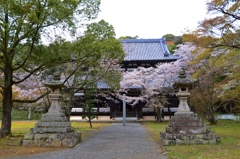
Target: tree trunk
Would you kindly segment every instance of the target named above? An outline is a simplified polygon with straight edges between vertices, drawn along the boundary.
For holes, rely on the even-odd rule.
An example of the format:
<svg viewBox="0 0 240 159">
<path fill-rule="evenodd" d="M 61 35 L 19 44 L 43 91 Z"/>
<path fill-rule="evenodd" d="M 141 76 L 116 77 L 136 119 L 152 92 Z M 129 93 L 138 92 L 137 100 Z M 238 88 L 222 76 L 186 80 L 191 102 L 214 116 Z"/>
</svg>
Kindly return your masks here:
<svg viewBox="0 0 240 159">
<path fill-rule="evenodd" d="M 91 128 L 92 128 L 92 122 L 90 117 L 89 119 L 89 123 Z"/>
<path fill-rule="evenodd" d="M 92 115 L 91 110 L 92 109 L 88 110 L 88 116 L 87 114 L 89 124 L 90 124 L 91 129 L 92 127 L 92 120 L 91 122 L 92 118 Z"/>
<path fill-rule="evenodd" d="M 156 112 L 157 116 L 157 122 L 162 122 L 162 109 L 158 107 L 157 109 L 156 107 L 157 114 Z"/>
<path fill-rule="evenodd" d="M 3 95 L 3 99 L 2 106 L 3 110 L 2 115 L 2 123 L 0 133 L 0 137 L 5 137 L 3 136 L 11 135 L 11 114 L 13 105 L 12 100 L 12 70 L 10 66 L 9 65 L 5 65 L 4 70 L 4 80 Z"/>
<path fill-rule="evenodd" d="M 206 113 L 207 121 L 212 125 L 216 125 L 217 124 L 217 120 L 215 119 L 213 106 L 209 106 L 207 114 Z"/>
<path fill-rule="evenodd" d="M 168 111 L 170 119 L 171 119 L 172 114 L 171 116 L 171 110 L 169 105 L 168 107 Z"/>
</svg>

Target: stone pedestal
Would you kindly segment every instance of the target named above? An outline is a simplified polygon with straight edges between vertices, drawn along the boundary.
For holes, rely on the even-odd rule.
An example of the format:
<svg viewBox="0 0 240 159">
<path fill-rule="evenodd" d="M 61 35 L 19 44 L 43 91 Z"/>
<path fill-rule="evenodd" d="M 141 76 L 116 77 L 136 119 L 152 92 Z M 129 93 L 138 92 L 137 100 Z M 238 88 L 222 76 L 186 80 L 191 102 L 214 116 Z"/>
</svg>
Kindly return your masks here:
<svg viewBox="0 0 240 159">
<path fill-rule="evenodd" d="M 71 128 L 71 123 L 67 118 L 62 112 L 59 101 L 60 101 L 61 94 L 60 93 L 60 89 L 63 84 L 59 82 L 59 75 L 54 78 L 54 81 L 44 84 L 49 87 L 52 91 L 49 95 L 49 97 L 51 101 L 51 106 L 46 114 L 43 114 L 41 118 L 30 131 L 30 132 L 25 134 L 24 137 L 21 142 L 23 146 L 37 146 L 64 147 L 73 147 L 80 142 L 81 138 L 81 132 L 74 132 L 74 128 L 72 126 Z"/>
<path fill-rule="evenodd" d="M 74 132 L 74 128 L 72 127 L 71 126 L 71 121 L 70 123 L 63 113 L 45 113 L 41 118 L 35 125 L 35 127 L 30 130 L 30 132 L 25 134 L 21 144 L 24 146 L 30 146 L 59 147 L 73 147 L 80 142 L 81 138 L 81 132 Z"/>
<path fill-rule="evenodd" d="M 210 127 L 207 127 L 205 123 L 192 112 L 190 110 L 187 101 L 189 94 L 190 96 L 189 89 L 190 85 L 191 87 L 191 81 L 184 78 L 186 77 L 185 72 L 182 68 L 179 73 L 179 78 L 174 84 L 174 86 L 178 87 L 178 92 L 176 95 L 179 99 L 179 103 L 178 110 L 171 119 L 169 123 L 169 125 L 166 129 L 166 132 L 160 132 L 160 138 L 164 145 L 168 145 L 195 144 L 215 144 L 219 142 L 220 142 L 220 138 L 216 136 L 214 132 L 210 131 Z"/>
<path fill-rule="evenodd" d="M 174 117 L 171 118 L 171 119 L 167 128 L 166 127 L 166 132 L 160 132 L 160 138 L 164 145 L 179 145 L 204 144 L 215 144 L 219 142 L 220 142 L 220 138 L 215 135 L 215 133 L 210 130 L 210 127 L 206 126 L 206 124 L 192 112 L 191 112 L 184 114 L 185 113 L 176 114 L 175 112 Z"/>
</svg>

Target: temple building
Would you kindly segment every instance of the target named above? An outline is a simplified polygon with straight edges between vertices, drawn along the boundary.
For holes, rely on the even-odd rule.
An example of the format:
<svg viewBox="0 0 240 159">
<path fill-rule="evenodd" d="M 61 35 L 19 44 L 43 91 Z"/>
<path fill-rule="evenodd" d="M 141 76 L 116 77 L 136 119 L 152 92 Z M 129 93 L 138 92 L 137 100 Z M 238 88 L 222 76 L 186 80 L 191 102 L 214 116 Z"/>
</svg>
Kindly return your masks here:
<svg viewBox="0 0 240 159">
<path fill-rule="evenodd" d="M 140 67 L 155 67 L 156 64 L 166 62 L 170 62 L 177 61 L 178 57 L 170 53 L 165 39 L 161 38 L 159 39 L 129 39 L 121 40 L 122 45 L 126 55 L 123 62 L 121 63 L 121 67 L 122 71 L 131 71 Z M 122 100 L 117 103 L 110 101 L 106 100 L 107 106 L 100 104 L 102 103 L 97 103 L 95 108 L 97 116 L 97 119 L 101 120 L 102 119 L 113 119 L 117 120 L 117 119 L 122 117 L 123 108 L 123 104 Z M 152 107 L 144 107 L 146 103 L 140 102 L 136 106 L 132 106 L 126 103 L 126 117 L 138 120 L 139 119 L 155 119 L 155 114 Z M 173 114 L 177 109 L 179 101 L 176 97 L 168 97 L 170 103 L 167 108 L 164 108 L 164 115 Z M 80 115 L 84 114 L 80 105 L 75 104 L 71 115 Z M 127 95 L 132 96 L 137 96 L 140 92 L 139 88 L 131 88 Z M 104 83 L 98 82 L 98 89 L 103 90 L 109 89 Z M 100 99 L 103 100 L 105 99 Z"/>
</svg>

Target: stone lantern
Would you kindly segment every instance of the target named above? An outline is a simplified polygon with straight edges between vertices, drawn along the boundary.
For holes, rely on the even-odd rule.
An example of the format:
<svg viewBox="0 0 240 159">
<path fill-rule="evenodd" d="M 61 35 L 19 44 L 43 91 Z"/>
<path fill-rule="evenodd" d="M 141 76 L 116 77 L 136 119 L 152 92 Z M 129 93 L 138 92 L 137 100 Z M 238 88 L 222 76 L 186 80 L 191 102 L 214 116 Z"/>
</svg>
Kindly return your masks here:
<svg viewBox="0 0 240 159">
<path fill-rule="evenodd" d="M 215 144 L 219 142 L 220 142 L 220 138 L 216 136 L 214 132 L 210 131 L 210 127 L 206 126 L 205 122 L 200 119 L 197 115 L 190 111 L 187 101 L 187 100 L 190 95 L 189 88 L 190 90 L 191 84 L 191 80 L 187 79 L 186 78 L 185 72 L 183 68 L 181 68 L 179 72 L 178 80 L 175 82 L 173 86 L 178 88 L 178 91 L 176 95 L 179 99 L 179 103 L 178 110 L 171 119 L 167 128 L 166 126 L 166 132 L 160 132 L 160 138 L 164 145 L 168 146 L 169 145 L 179 145 L 208 144 Z"/>
<path fill-rule="evenodd" d="M 175 82 L 173 86 L 178 88 L 178 93 L 175 95 L 178 97 L 179 101 L 178 112 L 177 110 L 176 114 L 193 114 L 193 112 L 190 112 L 190 109 L 188 105 L 187 100 L 190 95 L 189 88 L 190 88 L 192 84 L 191 80 L 187 79 L 186 78 L 185 71 L 182 67 L 179 72 L 178 80 Z"/>
<path fill-rule="evenodd" d="M 66 116 L 62 112 L 62 110 L 60 104 L 60 100 L 61 96 L 60 91 L 63 86 L 64 86 L 62 82 L 60 82 L 60 73 L 57 72 L 53 74 L 53 80 L 48 82 L 44 83 L 45 86 L 50 88 L 51 90 L 51 94 L 50 92 L 49 97 L 51 101 L 51 105 L 47 113 L 42 115 L 41 119 L 35 124 L 35 127 L 30 130 L 30 132 L 25 134 L 24 137 L 21 142 L 23 146 L 34 146 L 55 147 L 72 147 L 79 143 L 81 138 L 81 132 L 74 132 L 74 128 L 72 126 L 71 128 L 71 123 Z"/>
<path fill-rule="evenodd" d="M 62 112 L 62 110 L 60 104 L 60 98 L 62 97 L 60 93 L 61 88 L 64 86 L 62 82 L 60 80 L 60 74 L 61 73 L 57 72 L 53 74 L 53 80 L 51 81 L 46 82 L 43 84 L 47 87 L 51 89 L 51 94 L 50 92 L 49 97 L 51 101 L 51 105 L 48 111 L 48 113 L 61 114 Z"/>
</svg>

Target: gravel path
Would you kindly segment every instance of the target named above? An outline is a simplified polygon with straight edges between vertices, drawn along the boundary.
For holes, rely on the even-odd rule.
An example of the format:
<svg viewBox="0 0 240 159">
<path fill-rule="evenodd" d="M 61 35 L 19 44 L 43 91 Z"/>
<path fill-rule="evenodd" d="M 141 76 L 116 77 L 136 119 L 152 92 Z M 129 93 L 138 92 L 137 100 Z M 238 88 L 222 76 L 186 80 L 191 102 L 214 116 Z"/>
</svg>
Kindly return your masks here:
<svg viewBox="0 0 240 159">
<path fill-rule="evenodd" d="M 73 148 L 61 151 L 54 152 L 42 154 L 33 155 L 18 157 L 18 159 L 77 159 L 151 159 L 168 159 L 161 151 L 160 147 L 150 136 L 142 125 L 138 123 L 126 123 L 126 126 L 120 123 L 114 123 L 98 132 L 92 137 L 87 140 L 80 143 Z"/>
</svg>

